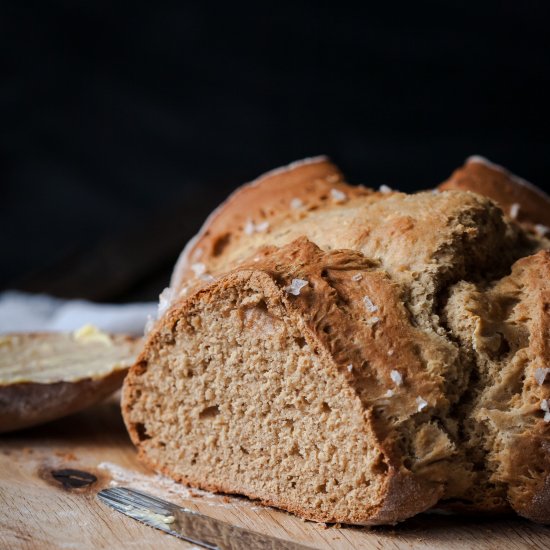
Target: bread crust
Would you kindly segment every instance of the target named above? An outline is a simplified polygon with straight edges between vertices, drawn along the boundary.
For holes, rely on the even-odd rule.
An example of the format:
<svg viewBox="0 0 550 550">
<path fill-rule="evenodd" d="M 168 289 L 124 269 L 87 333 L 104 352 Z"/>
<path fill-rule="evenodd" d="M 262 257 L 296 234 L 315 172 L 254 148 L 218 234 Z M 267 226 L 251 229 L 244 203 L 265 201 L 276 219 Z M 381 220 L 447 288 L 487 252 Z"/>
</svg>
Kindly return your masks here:
<svg viewBox="0 0 550 550">
<path fill-rule="evenodd" d="M 434 294 L 439 286 L 450 278 L 463 278 L 475 266 L 490 272 L 504 272 L 514 259 L 534 248 L 525 242 L 525 252 L 518 252 L 518 242 L 522 236 L 518 227 L 504 220 L 501 212 L 492 201 L 480 195 L 458 191 L 439 193 L 424 192 L 412 196 L 396 192 L 377 192 L 340 183 L 340 189 L 346 197 L 335 202 L 327 191 L 336 188 L 332 165 L 317 161 L 278 173 L 276 177 L 260 178 L 257 184 L 246 186 L 232 195 L 205 224 L 197 237 L 187 246 L 174 270 L 168 303 L 172 303 L 190 294 L 216 277 L 246 262 L 263 246 L 270 245 L 282 247 L 303 235 L 326 251 L 342 248 L 356 250 L 376 261 L 397 281 L 411 287 L 419 286 L 434 286 L 424 294 Z M 253 204 L 263 212 L 276 212 L 265 231 L 247 234 L 234 216 L 241 215 L 241 223 L 254 209 Z M 291 196 L 303 193 L 308 188 L 312 207 L 293 211 L 288 205 Z M 326 171 L 333 175 L 312 178 L 312 172 L 318 176 Z M 285 177 L 285 185 L 281 186 L 279 178 Z M 223 241 L 224 247 L 216 246 Z"/>
<path fill-rule="evenodd" d="M 516 176 L 501 166 L 495 164 L 480 156 L 473 156 L 468 158 L 463 166 L 454 171 L 450 178 L 438 186 L 440 190 L 454 190 L 471 191 L 490 198 L 503 209 L 505 213 L 530 230 L 534 230 L 538 224 L 550 228 L 550 197 L 539 188 L 523 179 Z M 520 205 L 516 213 L 513 205 Z"/>
<path fill-rule="evenodd" d="M 42 424 L 80 411 L 100 401 L 121 387 L 124 378 L 129 368 L 120 364 L 118 359 L 113 361 L 110 370 L 90 375 L 85 374 L 76 379 L 71 378 L 70 373 L 60 375 L 59 379 L 46 382 L 33 381 L 33 372 L 25 370 L 25 380 L 16 382 L 0 381 L 0 434 Z M 2 336 L 4 346 L 10 340 L 17 342 L 18 347 L 37 343 L 49 345 L 64 338 L 72 339 L 71 335 L 55 333 L 22 333 Z M 109 335 L 112 345 L 128 352 L 127 365 L 133 359 L 140 345 L 140 341 L 125 335 Z M 93 353 L 94 347 L 83 348 L 83 353 Z"/>
<path fill-rule="evenodd" d="M 100 379 L 86 379 L 75 382 L 60 382 L 47 384 L 29 383 L 22 383 L 6 386 L 0 386 L 0 433 L 4 433 L 38 425 L 61 418 L 82 410 L 102 400 L 107 397 L 121 386 L 128 369 L 127 368 L 112 372 Z"/>
<path fill-rule="evenodd" d="M 350 186 L 344 182 L 342 173 L 326 156 L 319 156 L 302 160 L 268 172 L 251 182 L 240 187 L 234 192 L 217 208 L 211 213 L 195 237 L 190 240 L 183 250 L 175 266 L 171 279 L 170 286 L 174 291 L 174 301 L 179 296 L 179 292 L 189 280 L 195 279 L 195 274 L 191 268 L 194 263 L 206 263 L 221 256 L 225 247 L 231 240 L 236 241 L 246 234 L 246 224 L 250 222 L 254 223 L 254 228 L 263 223 L 274 225 L 289 219 L 298 219 L 330 202 L 332 189 L 341 192 L 348 197 L 369 195 L 372 191 L 360 186 Z"/>
</svg>

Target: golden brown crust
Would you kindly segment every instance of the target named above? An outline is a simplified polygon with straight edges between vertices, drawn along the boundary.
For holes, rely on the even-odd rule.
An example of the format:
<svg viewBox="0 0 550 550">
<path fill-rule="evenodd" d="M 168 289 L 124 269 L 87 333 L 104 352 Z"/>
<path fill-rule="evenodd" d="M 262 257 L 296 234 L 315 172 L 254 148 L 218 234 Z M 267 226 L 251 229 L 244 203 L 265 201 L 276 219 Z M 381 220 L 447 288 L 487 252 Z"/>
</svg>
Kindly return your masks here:
<svg viewBox="0 0 550 550">
<path fill-rule="evenodd" d="M 531 229 L 540 224 L 550 228 L 550 197 L 537 187 L 514 175 L 504 168 L 494 164 L 481 157 L 474 156 L 469 158 L 463 166 L 454 171 L 450 178 L 439 186 L 440 190 L 458 190 L 474 192 L 492 199 L 502 208 L 505 213 Z M 512 206 L 519 204 L 519 208 Z"/>
<path fill-rule="evenodd" d="M 543 428 L 534 428 L 533 434 L 526 433 L 515 438 L 514 445 L 511 449 L 507 464 L 510 474 L 510 481 L 509 496 L 513 509 L 522 516 L 534 521 L 546 524 L 550 523 L 550 519 L 548 511 L 550 507 L 550 439 L 547 427 Z"/>
<path fill-rule="evenodd" d="M 284 246 L 303 235 L 326 251 L 342 248 L 356 250 L 377 262 L 397 281 L 411 287 L 411 292 L 433 295 L 439 286 L 450 278 L 461 278 L 474 268 L 483 269 L 490 275 L 503 271 L 518 255 L 519 228 L 504 221 L 502 213 L 491 200 L 476 194 L 453 191 L 435 194 L 430 192 L 419 193 L 413 196 L 395 192 L 376 192 L 341 184 L 346 198 L 336 201 L 330 195 L 314 207 L 294 211 L 288 207 L 289 196 L 301 193 L 301 187 L 280 187 L 277 180 L 267 177 L 252 189 L 261 191 L 260 206 L 268 212 L 270 201 L 277 214 L 266 231 L 247 233 L 234 220 L 235 211 L 244 217 L 250 206 L 241 203 L 239 194 L 251 189 L 246 186 L 218 209 L 213 219 L 223 222 L 221 229 L 208 220 L 201 232 L 185 250 L 174 270 L 170 292 L 170 302 L 189 294 L 214 278 L 245 262 L 265 245 Z M 310 192 L 313 202 L 321 191 L 321 198 L 327 197 L 326 189 L 336 184 L 332 181 L 315 179 L 312 184 L 320 188 Z M 307 167 L 326 170 L 325 163 L 313 164 Z M 219 248 L 212 245 L 219 240 L 225 245 Z"/>
<path fill-rule="evenodd" d="M 230 243 L 234 246 L 236 242 L 250 234 L 266 232 L 286 220 L 296 220 L 325 205 L 339 202 L 338 193 L 334 199 L 333 192 L 343 192 L 347 198 L 368 195 L 371 191 L 359 186 L 351 186 L 345 183 L 340 170 L 325 157 L 315 157 L 295 162 L 285 167 L 268 172 L 250 183 L 240 187 L 208 217 L 199 232 L 184 249 L 174 269 L 171 281 L 171 288 L 178 290 L 188 281 L 196 277 L 191 265 L 196 264 L 207 264 L 210 273 L 211 263 L 215 263 Z"/>
<path fill-rule="evenodd" d="M 410 474 L 395 474 L 388 477 L 388 485 L 387 494 L 378 509 L 369 511 L 369 516 L 364 515 L 357 518 L 334 516 L 318 513 L 311 509 L 302 507 L 295 501 L 288 499 L 283 496 L 279 498 L 270 498 L 251 492 L 245 487 L 238 488 L 229 482 L 214 484 L 203 478 L 196 478 L 174 474 L 171 470 L 161 467 L 150 460 L 144 452 L 138 446 L 138 456 L 140 461 L 149 467 L 183 484 L 203 490 L 228 494 L 243 495 L 255 500 L 266 506 L 271 506 L 282 509 L 295 514 L 304 519 L 324 523 L 351 523 L 361 525 L 392 525 L 416 514 L 427 510 L 435 504 L 441 496 L 441 490 L 439 486 L 429 485 L 420 481 Z"/>
<path fill-rule="evenodd" d="M 0 433 L 4 433 L 34 426 L 64 417 L 84 409 L 104 399 L 121 386 L 128 369 L 122 369 L 111 373 L 100 379 L 86 379 L 75 382 L 60 382 L 48 384 L 26 383 L 21 383 L 8 386 L 0 386 Z"/>
</svg>

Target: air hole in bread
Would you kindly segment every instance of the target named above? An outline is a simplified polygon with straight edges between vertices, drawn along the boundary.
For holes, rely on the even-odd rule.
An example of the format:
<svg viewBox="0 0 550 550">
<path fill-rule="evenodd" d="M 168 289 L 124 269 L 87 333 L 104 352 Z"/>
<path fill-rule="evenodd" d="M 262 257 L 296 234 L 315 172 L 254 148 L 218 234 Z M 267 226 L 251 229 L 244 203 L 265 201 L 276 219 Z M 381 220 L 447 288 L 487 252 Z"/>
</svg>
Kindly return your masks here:
<svg viewBox="0 0 550 550">
<path fill-rule="evenodd" d="M 303 337 L 296 337 L 295 340 L 296 344 L 301 348 L 305 347 L 307 344 L 307 342 L 305 338 Z"/>
<path fill-rule="evenodd" d="M 199 414 L 199 419 L 209 419 L 215 417 L 220 413 L 219 408 L 217 405 L 213 405 L 206 408 L 202 410 Z"/>
<path fill-rule="evenodd" d="M 294 442 L 289 452 L 289 455 L 293 456 L 297 456 L 300 455 L 300 450 L 298 444 L 295 442 Z"/>
<path fill-rule="evenodd" d="M 326 413 L 330 413 L 332 410 L 328 403 L 324 402 L 322 404 L 322 411 Z"/>
<path fill-rule="evenodd" d="M 151 436 L 147 434 L 146 429 L 144 423 L 135 423 L 134 428 L 140 441 L 144 441 L 152 438 L 151 437 Z"/>
<path fill-rule="evenodd" d="M 384 458 L 381 454 L 373 464 L 372 467 L 372 471 L 378 474 L 382 475 L 386 474 L 388 470 L 388 466 L 384 459 Z"/>
<path fill-rule="evenodd" d="M 500 336 L 500 345 L 497 351 L 496 350 L 495 359 L 498 360 L 502 359 L 507 355 L 508 355 L 511 349 L 511 347 L 508 341 L 503 333 L 497 331 L 497 335 Z"/>
</svg>

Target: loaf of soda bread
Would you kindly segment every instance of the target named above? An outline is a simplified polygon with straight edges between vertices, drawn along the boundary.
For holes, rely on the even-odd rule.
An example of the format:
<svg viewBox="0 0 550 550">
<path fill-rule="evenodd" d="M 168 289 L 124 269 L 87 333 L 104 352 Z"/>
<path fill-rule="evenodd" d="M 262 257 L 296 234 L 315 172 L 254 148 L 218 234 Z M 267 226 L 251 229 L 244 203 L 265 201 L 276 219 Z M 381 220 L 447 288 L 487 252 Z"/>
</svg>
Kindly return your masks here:
<svg viewBox="0 0 550 550">
<path fill-rule="evenodd" d="M 543 218 L 519 222 L 482 194 L 459 190 L 430 191 L 409 195 L 384 188 L 377 191 L 345 184 L 338 169 L 324 158 L 313 158 L 273 172 L 235 192 L 209 219 L 179 259 L 158 320 L 123 386 L 123 416 L 142 461 L 175 479 L 205 489 L 245 495 L 316 521 L 367 524 L 395 523 L 436 505 L 488 512 L 514 511 L 535 521 L 550 522 L 550 491 L 546 480 L 550 473 L 550 376 L 550 244 L 542 232 L 532 230 Z"/>
</svg>

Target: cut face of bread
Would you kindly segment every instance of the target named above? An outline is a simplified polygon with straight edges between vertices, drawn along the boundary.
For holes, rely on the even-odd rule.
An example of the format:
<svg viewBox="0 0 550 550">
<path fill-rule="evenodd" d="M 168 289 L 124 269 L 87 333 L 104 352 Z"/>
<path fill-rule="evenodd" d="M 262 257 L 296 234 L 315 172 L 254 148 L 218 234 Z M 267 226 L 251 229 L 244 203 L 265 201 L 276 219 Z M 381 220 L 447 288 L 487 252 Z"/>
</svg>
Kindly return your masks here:
<svg viewBox="0 0 550 550">
<path fill-rule="evenodd" d="M 123 398 L 123 414 L 132 438 L 145 462 L 178 480 L 208 489 L 247 495 L 315 520 L 364 524 L 397 522 L 431 506 L 442 496 L 453 471 L 466 483 L 470 475 L 456 446 L 454 426 L 443 421 L 451 405 L 443 387 L 457 376 L 447 368 L 454 349 L 435 335 L 427 335 L 410 324 L 408 313 L 399 299 L 399 288 L 360 254 L 349 251 L 326 253 L 304 239 L 278 251 L 266 250 L 263 259 L 230 274 L 170 310 L 152 336 L 125 383 Z"/>
<path fill-rule="evenodd" d="M 111 336 L 88 325 L 72 334 L 61 333 L 17 334 L 0 336 L 0 433 L 40 424 L 76 412 L 104 398 L 120 386 L 129 366 L 134 362 L 139 342 L 125 336 Z"/>
</svg>

